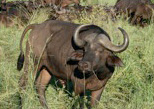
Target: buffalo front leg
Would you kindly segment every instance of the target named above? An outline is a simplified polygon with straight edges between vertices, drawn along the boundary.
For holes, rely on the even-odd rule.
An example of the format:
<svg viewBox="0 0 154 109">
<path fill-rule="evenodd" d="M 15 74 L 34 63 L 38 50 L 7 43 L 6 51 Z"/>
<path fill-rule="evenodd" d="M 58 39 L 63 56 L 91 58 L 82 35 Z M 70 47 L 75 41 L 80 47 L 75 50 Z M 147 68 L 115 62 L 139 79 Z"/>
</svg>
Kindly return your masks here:
<svg viewBox="0 0 154 109">
<path fill-rule="evenodd" d="M 92 107 L 96 105 L 100 100 L 101 95 L 104 88 L 103 86 L 101 89 L 94 91 L 91 92 L 91 105 Z"/>
<path fill-rule="evenodd" d="M 80 109 L 84 109 L 85 107 L 84 108 L 85 104 L 85 100 L 84 96 L 85 98 L 85 93 L 81 93 L 80 96 L 79 105 L 80 103 Z"/>
<path fill-rule="evenodd" d="M 40 74 L 37 79 L 35 84 L 36 86 L 37 91 L 39 99 L 40 102 L 42 106 L 46 109 L 48 109 L 48 108 L 45 96 L 45 91 L 46 87 L 48 84 L 51 78 L 51 76 L 47 70 L 46 69 L 42 69 L 44 70 L 41 70 Z"/>
<path fill-rule="evenodd" d="M 86 91 L 85 93 L 86 89 L 85 91 L 85 86 L 83 85 L 76 84 L 74 90 L 76 95 L 80 95 L 79 103 L 80 109 L 84 109 L 85 107 L 85 98 L 84 98 L 86 94 L 85 95 Z M 76 109 L 75 107 L 74 109 Z"/>
</svg>

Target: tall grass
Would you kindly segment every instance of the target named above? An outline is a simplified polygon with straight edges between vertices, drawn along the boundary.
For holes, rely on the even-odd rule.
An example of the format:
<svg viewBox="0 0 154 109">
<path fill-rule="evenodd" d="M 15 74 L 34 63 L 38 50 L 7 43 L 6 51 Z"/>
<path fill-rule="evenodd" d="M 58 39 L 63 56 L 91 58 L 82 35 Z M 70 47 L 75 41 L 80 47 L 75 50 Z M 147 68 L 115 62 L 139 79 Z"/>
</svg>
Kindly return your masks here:
<svg viewBox="0 0 154 109">
<path fill-rule="evenodd" d="M 99 105 L 95 108 L 100 109 L 153 109 L 154 107 L 154 60 L 154 48 L 153 50 L 154 44 L 154 23 L 144 28 L 136 27 L 137 26 L 132 26 L 122 19 L 117 20 L 115 23 L 109 20 L 107 21 L 103 21 L 102 18 L 105 13 L 96 9 L 93 13 L 89 15 L 89 14 L 85 13 L 82 18 L 73 20 L 75 23 L 79 23 L 83 24 L 92 23 L 98 25 L 104 29 L 111 36 L 112 40 L 115 44 L 122 42 L 122 36 L 117 28 L 121 27 L 126 30 L 129 36 L 130 40 L 130 44 L 128 49 L 124 52 L 120 54 L 116 54 L 124 61 L 125 67 L 117 68 L 112 77 L 108 82 L 105 89 L 103 93 Z M 18 90 L 19 92 L 18 84 L 19 78 L 24 71 L 19 72 L 16 70 L 16 66 L 17 60 L 19 53 L 19 43 L 22 32 L 25 28 L 20 28 L 20 29 L 15 26 L 9 28 L 1 27 L 0 30 L 0 109 L 17 109 L 19 106 L 19 97 Z M 65 92 L 63 88 L 56 87 L 55 85 L 49 85 L 46 91 L 47 101 L 50 109 L 70 109 L 73 104 L 78 101 L 78 97 L 73 96 L 73 97 L 68 96 Z M 24 101 L 23 108 L 26 109 L 41 109 L 41 107 L 37 97 L 33 83 L 32 70 L 30 70 L 29 74 L 29 78 L 28 85 L 26 90 L 23 94 Z M 29 23 L 35 23 L 42 22 L 47 19 L 47 14 L 43 11 L 38 13 L 36 12 L 32 18 Z M 106 1 L 110 4 L 114 4 L 115 2 L 114 0 Z M 98 0 L 98 2 L 105 3 L 104 0 Z M 89 3 L 91 4 L 92 0 Z"/>
</svg>

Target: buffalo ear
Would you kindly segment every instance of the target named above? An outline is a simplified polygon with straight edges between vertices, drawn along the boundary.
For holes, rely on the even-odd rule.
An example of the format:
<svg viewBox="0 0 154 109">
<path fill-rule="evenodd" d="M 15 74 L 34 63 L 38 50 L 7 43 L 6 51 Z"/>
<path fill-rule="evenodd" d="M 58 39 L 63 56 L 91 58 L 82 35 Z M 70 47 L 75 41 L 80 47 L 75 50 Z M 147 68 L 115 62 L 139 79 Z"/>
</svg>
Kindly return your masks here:
<svg viewBox="0 0 154 109">
<path fill-rule="evenodd" d="M 115 56 L 108 56 L 107 60 L 107 64 L 110 66 L 114 66 L 121 67 L 124 65 L 122 61 L 119 57 Z"/>
<path fill-rule="evenodd" d="M 81 50 L 76 50 L 75 52 L 74 50 L 68 58 L 68 61 L 71 61 L 69 60 L 74 61 L 78 61 L 82 60 L 83 56 L 83 51 Z"/>
</svg>

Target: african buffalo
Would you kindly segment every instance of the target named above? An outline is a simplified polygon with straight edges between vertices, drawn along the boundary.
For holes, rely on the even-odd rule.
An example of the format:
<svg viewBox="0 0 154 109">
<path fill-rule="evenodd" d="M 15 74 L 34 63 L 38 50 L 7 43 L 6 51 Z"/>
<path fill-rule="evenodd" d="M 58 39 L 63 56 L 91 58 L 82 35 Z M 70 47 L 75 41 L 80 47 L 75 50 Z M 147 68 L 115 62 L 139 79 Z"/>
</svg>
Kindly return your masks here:
<svg viewBox="0 0 154 109">
<path fill-rule="evenodd" d="M 33 56 L 34 62 L 34 77 L 36 76 L 37 72 L 41 72 L 37 79 L 35 83 L 40 102 L 43 107 L 48 108 L 45 97 L 45 88 L 49 82 L 53 75 L 62 81 L 70 81 L 73 83 L 75 94 L 81 96 L 85 95 L 85 90 L 91 90 L 91 106 L 94 106 L 100 99 L 103 90 L 108 80 L 112 75 L 114 71 L 114 66 L 121 66 L 124 64 L 119 57 L 118 57 L 113 53 L 118 53 L 122 52 L 127 49 L 129 43 L 129 39 L 127 33 L 121 28 L 118 29 L 123 33 L 124 41 L 122 45 L 117 46 L 112 43 L 108 34 L 104 30 L 99 27 L 95 25 L 81 25 L 62 21 L 52 20 L 48 20 L 40 24 L 32 24 L 26 27 L 21 37 L 20 44 L 20 53 L 17 64 L 17 69 L 20 70 L 22 69 L 25 57 L 25 59 L 24 72 L 20 78 L 19 85 L 21 89 L 25 89 L 27 82 L 28 77 L 29 55 Z M 32 29 L 26 44 L 26 51 L 25 56 L 23 50 L 22 45 L 26 32 L 31 29 Z M 31 55 L 30 51 L 34 52 Z"/>
<path fill-rule="evenodd" d="M 132 24 L 135 25 L 139 24 L 139 25 L 143 27 L 150 23 L 151 17 L 152 19 L 153 12 L 150 6 L 151 5 L 148 5 L 143 3 L 138 5 L 136 10 L 134 14 L 134 16 L 131 21 Z"/>
<path fill-rule="evenodd" d="M 133 24 L 139 24 L 140 26 L 144 26 L 144 24 L 147 24 L 150 20 L 152 16 L 152 9 L 150 7 L 151 2 L 152 4 L 151 0 L 118 0 L 115 5 L 114 7 L 116 11 L 117 14 L 121 14 L 123 13 L 127 15 L 125 16 L 130 18 L 129 21 Z M 138 22 L 135 22 L 138 20 L 135 18 L 139 17 L 140 15 L 140 19 L 143 19 Z"/>
<path fill-rule="evenodd" d="M 129 0 L 117 0 L 116 5 L 118 2 L 122 2 L 125 1 L 125 3 L 127 2 L 130 3 L 130 2 L 134 3 L 132 2 L 136 3 L 140 3 L 140 2 L 144 3 L 148 3 L 148 4 L 152 3 L 151 0 L 132 0 L 134 1 Z"/>
<path fill-rule="evenodd" d="M 131 14 L 131 12 L 129 13 L 130 10 L 134 12 L 135 12 L 138 5 L 142 3 L 149 4 L 153 3 L 150 1 L 152 0 L 117 0 L 117 1 L 114 7 L 115 7 L 118 12 L 122 12 L 127 13 L 128 11 L 128 14 Z"/>
</svg>

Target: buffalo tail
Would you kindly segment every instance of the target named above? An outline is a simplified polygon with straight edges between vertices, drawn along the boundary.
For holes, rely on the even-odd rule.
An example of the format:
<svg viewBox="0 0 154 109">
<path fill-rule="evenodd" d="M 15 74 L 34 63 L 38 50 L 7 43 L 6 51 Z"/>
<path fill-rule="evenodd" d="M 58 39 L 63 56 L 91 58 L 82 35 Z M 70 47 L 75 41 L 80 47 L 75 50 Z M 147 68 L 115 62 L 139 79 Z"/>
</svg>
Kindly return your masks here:
<svg viewBox="0 0 154 109">
<path fill-rule="evenodd" d="M 22 53 L 21 52 L 18 58 L 17 65 L 17 70 L 19 70 L 19 71 L 23 68 L 24 58 L 24 54 Z"/>
<path fill-rule="evenodd" d="M 18 58 L 17 65 L 17 70 L 19 70 L 19 71 L 23 68 L 24 58 L 24 53 L 22 47 L 22 43 L 24 39 L 25 35 L 26 34 L 28 30 L 32 29 L 38 24 L 31 24 L 27 26 L 23 32 L 21 37 L 20 44 L 20 54 Z"/>
</svg>

